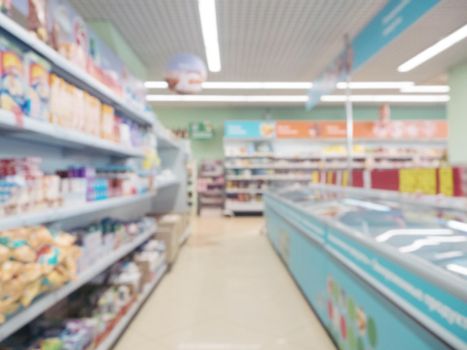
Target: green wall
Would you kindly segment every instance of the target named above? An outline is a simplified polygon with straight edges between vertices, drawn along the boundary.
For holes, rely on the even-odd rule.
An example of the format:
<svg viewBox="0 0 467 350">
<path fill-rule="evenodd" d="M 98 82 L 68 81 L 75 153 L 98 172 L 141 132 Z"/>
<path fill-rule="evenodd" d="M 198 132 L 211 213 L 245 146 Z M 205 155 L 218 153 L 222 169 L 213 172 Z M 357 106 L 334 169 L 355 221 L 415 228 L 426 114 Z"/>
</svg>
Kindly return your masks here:
<svg viewBox="0 0 467 350">
<path fill-rule="evenodd" d="M 344 107 L 320 107 L 316 108 L 310 112 L 305 111 L 304 107 L 278 108 L 269 109 L 265 108 L 255 107 L 248 108 L 242 107 L 206 107 L 202 108 L 186 107 L 155 107 L 156 112 L 160 121 L 169 128 L 187 128 L 189 123 L 193 121 L 209 121 L 215 127 L 215 137 L 210 140 L 192 140 L 192 146 L 193 154 L 195 159 L 211 159 L 222 158 L 223 154 L 223 124 L 225 120 L 242 119 L 292 119 L 329 120 L 343 120 L 345 115 Z M 420 106 L 412 107 L 406 106 L 402 107 L 396 106 L 391 107 L 391 115 L 392 119 L 445 119 L 446 114 L 445 106 L 434 105 L 432 106 Z M 372 120 L 378 118 L 379 112 L 379 106 L 354 107 L 354 118 L 357 120 Z"/>
<path fill-rule="evenodd" d="M 135 53 L 130 47 L 117 29 L 108 21 L 95 21 L 93 22 L 88 22 L 88 24 L 100 37 L 120 58 L 125 64 L 130 72 L 138 78 L 143 80 L 147 80 L 147 69 Z"/>
</svg>

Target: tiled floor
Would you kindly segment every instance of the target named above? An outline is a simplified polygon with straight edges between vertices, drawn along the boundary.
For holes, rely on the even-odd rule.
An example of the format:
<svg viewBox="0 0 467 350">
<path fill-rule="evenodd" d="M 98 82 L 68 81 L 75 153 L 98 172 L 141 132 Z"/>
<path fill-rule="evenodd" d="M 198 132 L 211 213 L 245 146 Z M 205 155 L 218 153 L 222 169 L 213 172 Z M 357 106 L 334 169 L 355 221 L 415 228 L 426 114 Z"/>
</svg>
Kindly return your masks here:
<svg viewBox="0 0 467 350">
<path fill-rule="evenodd" d="M 274 350 L 278 349 L 297 350 L 335 350 L 335 348 L 269 244 L 265 236 L 260 233 L 264 221 L 259 218 L 208 218 L 196 219 L 192 224 L 194 233 L 185 247 L 171 273 L 167 275 L 140 312 L 117 345 L 116 350 Z"/>
</svg>

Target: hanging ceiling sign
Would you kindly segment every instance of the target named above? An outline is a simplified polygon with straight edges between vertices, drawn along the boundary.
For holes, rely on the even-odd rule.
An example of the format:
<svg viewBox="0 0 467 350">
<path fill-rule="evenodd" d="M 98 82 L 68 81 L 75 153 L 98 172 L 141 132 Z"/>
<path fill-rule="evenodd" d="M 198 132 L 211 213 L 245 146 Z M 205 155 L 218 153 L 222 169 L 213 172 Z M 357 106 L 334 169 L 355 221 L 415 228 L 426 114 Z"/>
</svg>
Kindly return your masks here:
<svg viewBox="0 0 467 350">
<path fill-rule="evenodd" d="M 383 8 L 352 41 L 350 47 L 344 49 L 344 51 L 313 83 L 312 87 L 309 91 L 309 99 L 306 105 L 307 109 L 312 109 L 320 100 L 321 96 L 330 93 L 335 90 L 337 82 L 344 80 L 345 76 L 338 68 L 342 66 L 343 58 L 346 63 L 352 62 L 350 71 L 354 71 L 358 69 L 365 63 L 382 49 L 396 38 L 437 4 L 440 0 L 390 0 Z"/>
</svg>

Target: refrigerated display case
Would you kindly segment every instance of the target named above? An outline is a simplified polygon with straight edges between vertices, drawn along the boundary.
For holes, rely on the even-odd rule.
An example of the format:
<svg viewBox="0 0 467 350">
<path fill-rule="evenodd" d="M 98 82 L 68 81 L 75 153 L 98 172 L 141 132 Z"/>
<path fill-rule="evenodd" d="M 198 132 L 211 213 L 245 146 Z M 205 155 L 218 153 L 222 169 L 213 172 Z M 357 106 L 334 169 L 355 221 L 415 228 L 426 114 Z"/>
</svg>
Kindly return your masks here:
<svg viewBox="0 0 467 350">
<path fill-rule="evenodd" d="M 340 349 L 467 349 L 467 215 L 461 211 L 433 208 L 415 204 L 375 198 L 368 194 L 351 194 L 332 188 L 293 187 L 265 193 L 265 199 L 268 236 L 312 307 Z"/>
</svg>

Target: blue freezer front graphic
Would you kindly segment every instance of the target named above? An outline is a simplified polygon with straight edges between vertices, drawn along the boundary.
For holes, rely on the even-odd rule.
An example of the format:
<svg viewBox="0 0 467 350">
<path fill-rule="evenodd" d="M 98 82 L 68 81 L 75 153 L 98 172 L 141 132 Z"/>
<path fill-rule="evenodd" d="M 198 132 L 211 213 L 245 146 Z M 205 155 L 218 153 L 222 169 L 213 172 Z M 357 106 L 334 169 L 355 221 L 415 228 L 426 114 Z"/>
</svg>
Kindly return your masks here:
<svg viewBox="0 0 467 350">
<path fill-rule="evenodd" d="M 340 349 L 350 350 L 439 349 L 466 349 L 466 324 L 467 309 L 465 301 L 461 297 L 448 293 L 395 263 L 386 257 L 354 240 L 311 215 L 307 216 L 304 210 L 299 205 L 295 206 L 276 196 L 266 195 L 265 208 L 268 236 L 275 249 L 284 261 L 305 296 Z M 420 289 L 424 293 L 419 300 L 409 292 Z"/>
</svg>

